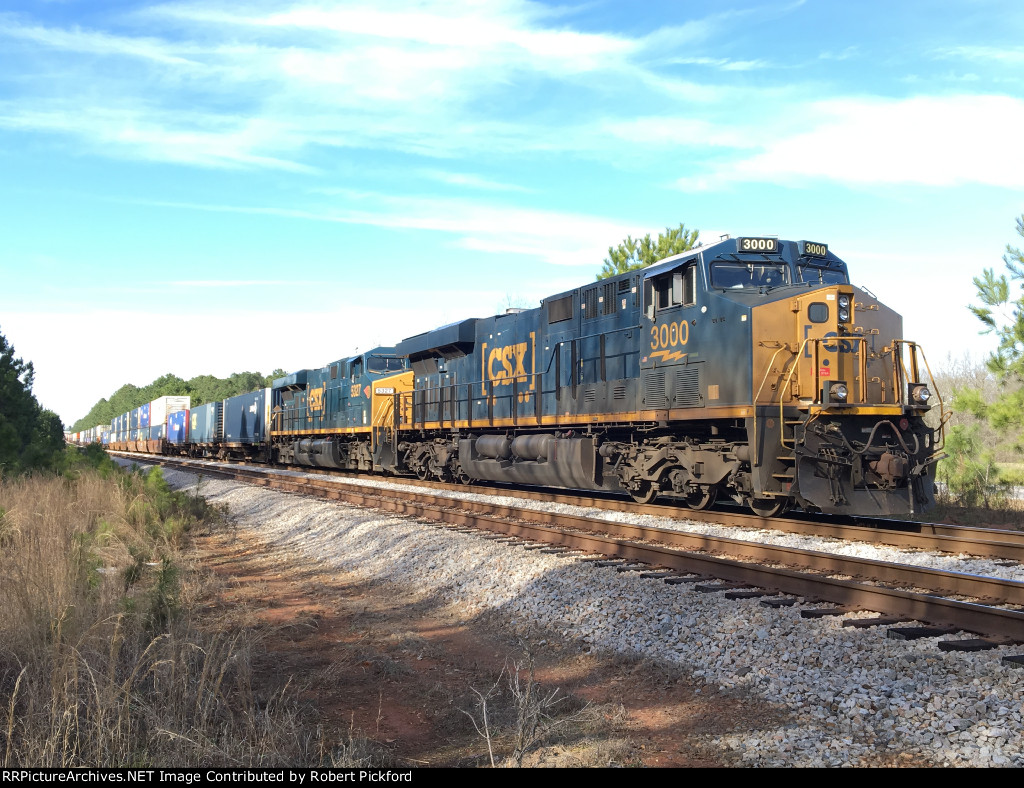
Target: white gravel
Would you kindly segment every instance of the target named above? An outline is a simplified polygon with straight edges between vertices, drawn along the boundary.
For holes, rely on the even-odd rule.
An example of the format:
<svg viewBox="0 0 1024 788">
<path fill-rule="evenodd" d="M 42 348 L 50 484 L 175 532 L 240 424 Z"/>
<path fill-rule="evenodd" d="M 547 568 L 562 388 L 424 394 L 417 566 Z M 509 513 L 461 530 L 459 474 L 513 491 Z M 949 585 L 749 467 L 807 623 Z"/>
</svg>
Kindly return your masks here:
<svg viewBox="0 0 1024 788">
<path fill-rule="evenodd" d="M 524 630 L 539 624 L 553 627 L 584 646 L 638 653 L 686 665 L 696 678 L 727 692 L 753 693 L 789 713 L 784 727 L 714 738 L 709 742 L 734 755 L 739 766 L 875 766 L 883 756 L 909 755 L 917 762 L 956 767 L 1024 766 L 1024 671 L 1001 664 L 1002 656 L 1024 652 L 1024 647 L 1004 647 L 977 653 L 939 652 L 935 639 L 896 641 L 885 638 L 886 626 L 863 630 L 842 627 L 840 618 L 800 619 L 801 602 L 790 608 L 767 608 L 755 600 L 726 600 L 722 594 L 696 592 L 686 584 L 674 586 L 559 556 L 537 553 L 367 510 L 210 478 L 202 479 L 200 493 L 213 503 L 227 504 L 233 517 L 262 538 L 320 564 L 385 582 L 408 584 L 461 605 L 469 613 L 499 611 Z M 1024 579 L 1024 570 L 984 561 L 764 532 L 747 532 L 746 538 L 987 575 Z M 680 528 L 738 538 L 735 529 L 620 513 L 599 513 L 609 519 Z M 164 469 L 165 478 L 176 487 L 195 486 L 195 475 Z M 594 511 L 551 504 L 527 504 L 594 516 Z M 370 486 L 403 486 L 368 480 Z"/>
</svg>

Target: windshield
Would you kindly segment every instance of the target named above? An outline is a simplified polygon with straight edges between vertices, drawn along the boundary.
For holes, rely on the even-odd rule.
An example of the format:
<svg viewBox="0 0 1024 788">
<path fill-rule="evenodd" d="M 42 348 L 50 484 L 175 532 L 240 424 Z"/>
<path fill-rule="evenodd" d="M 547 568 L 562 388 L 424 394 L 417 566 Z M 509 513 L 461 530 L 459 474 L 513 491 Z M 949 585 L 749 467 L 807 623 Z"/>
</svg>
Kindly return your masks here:
<svg viewBox="0 0 1024 788">
<path fill-rule="evenodd" d="M 374 373 L 380 373 L 396 371 L 402 371 L 405 367 L 403 358 L 395 357 L 387 357 L 374 355 L 368 357 L 367 367 L 369 372 Z"/>
<path fill-rule="evenodd" d="M 790 277 L 789 267 L 784 264 L 752 263 L 748 264 L 740 263 L 716 263 L 711 265 L 711 286 L 715 288 L 732 289 L 766 287 L 778 287 L 789 283 Z"/>
<path fill-rule="evenodd" d="M 818 284 L 848 284 L 848 278 L 842 270 L 826 268 L 808 265 L 800 265 L 799 269 L 801 280 L 804 282 Z"/>
</svg>

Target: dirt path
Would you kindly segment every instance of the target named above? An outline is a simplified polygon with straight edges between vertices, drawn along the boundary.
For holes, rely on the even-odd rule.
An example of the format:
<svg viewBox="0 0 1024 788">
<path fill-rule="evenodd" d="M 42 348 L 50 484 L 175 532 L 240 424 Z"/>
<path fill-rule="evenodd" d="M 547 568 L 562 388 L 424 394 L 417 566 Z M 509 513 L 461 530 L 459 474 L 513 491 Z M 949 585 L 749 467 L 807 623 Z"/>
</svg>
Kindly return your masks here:
<svg viewBox="0 0 1024 788">
<path fill-rule="evenodd" d="M 479 696 L 496 687 L 487 708 L 496 762 L 510 754 L 513 742 L 507 731 L 515 725 L 517 704 L 509 697 L 506 667 L 519 663 L 521 684 L 527 680 L 525 643 L 514 638 L 500 619 L 469 618 L 453 607 L 409 590 L 405 594 L 355 576 L 324 573 L 299 557 L 269 546 L 241 530 L 198 538 L 195 557 L 217 578 L 203 614 L 206 625 L 223 628 L 248 627 L 260 634 L 267 653 L 257 658 L 254 682 L 269 695 L 286 680 L 295 681 L 325 727 L 352 741 L 366 736 L 366 746 L 403 766 L 481 766 L 490 764 L 487 744 L 465 712 L 471 712 L 482 725 Z M 549 632 L 536 632 L 526 642 L 543 696 L 557 688 L 564 700 L 548 710 L 561 715 L 563 722 L 522 760 L 525 766 L 728 766 L 724 755 L 704 744 L 708 736 L 780 723 L 775 712 L 755 700 L 731 698 L 688 678 L 685 671 L 659 663 L 585 651 Z"/>
</svg>

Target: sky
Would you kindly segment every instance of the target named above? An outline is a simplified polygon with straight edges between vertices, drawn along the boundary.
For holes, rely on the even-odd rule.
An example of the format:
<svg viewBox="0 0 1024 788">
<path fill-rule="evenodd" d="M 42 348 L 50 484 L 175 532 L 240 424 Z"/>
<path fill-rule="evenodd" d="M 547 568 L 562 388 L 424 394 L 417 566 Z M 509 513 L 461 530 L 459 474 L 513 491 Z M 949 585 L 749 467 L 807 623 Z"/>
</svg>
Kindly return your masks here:
<svg viewBox="0 0 1024 788">
<path fill-rule="evenodd" d="M 35 396 L 69 425 L 126 382 L 141 386 L 168 372 L 181 376 L 310 368 L 459 319 L 491 315 L 594 280 L 611 245 L 683 223 L 708 243 L 726 233 L 821 241 L 849 264 L 852 280 L 904 315 L 904 336 L 921 344 L 933 368 L 969 354 L 980 359 L 995 346 L 966 308 L 974 299 L 973 276 L 1002 265 L 1006 245 L 1024 246 L 1014 227 L 1024 207 L 1024 9 L 1021 0 L 719 0 L 539 2 L 496 0 L 324 2 L 6 0 L 0 13 L 0 332 L 36 370 Z"/>
</svg>

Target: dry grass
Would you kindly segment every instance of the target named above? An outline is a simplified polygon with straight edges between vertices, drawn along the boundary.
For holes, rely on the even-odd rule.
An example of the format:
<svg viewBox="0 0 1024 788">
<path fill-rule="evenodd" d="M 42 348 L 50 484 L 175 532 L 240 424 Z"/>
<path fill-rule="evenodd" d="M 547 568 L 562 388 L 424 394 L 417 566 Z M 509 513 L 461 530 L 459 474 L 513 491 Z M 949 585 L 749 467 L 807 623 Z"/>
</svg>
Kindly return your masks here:
<svg viewBox="0 0 1024 788">
<path fill-rule="evenodd" d="M 159 478 L 115 475 L 108 478 L 83 470 L 74 479 L 51 477 L 0 480 L 0 678 L 0 766 L 68 767 L 213 766 L 345 765 L 347 759 L 364 766 L 373 756 L 352 732 L 336 746 L 326 746 L 323 734 L 294 699 L 298 695 L 289 683 L 271 691 L 255 686 L 252 680 L 253 637 L 243 629 L 206 633 L 189 626 L 189 604 L 203 595 L 197 575 L 184 565 L 178 549 L 190 527 L 211 514 L 200 501 L 171 493 Z"/>
</svg>

